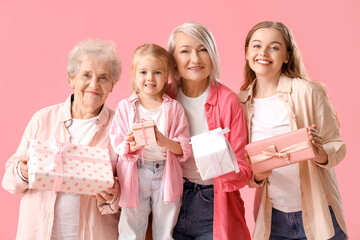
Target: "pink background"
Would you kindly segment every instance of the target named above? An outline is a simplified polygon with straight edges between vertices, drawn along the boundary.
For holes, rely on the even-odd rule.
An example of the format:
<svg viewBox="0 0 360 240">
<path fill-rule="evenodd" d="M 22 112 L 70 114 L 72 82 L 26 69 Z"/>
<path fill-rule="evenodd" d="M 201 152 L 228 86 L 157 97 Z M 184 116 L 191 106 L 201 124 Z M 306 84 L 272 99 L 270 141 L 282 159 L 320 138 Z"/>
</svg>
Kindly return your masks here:
<svg viewBox="0 0 360 240">
<path fill-rule="evenodd" d="M 244 39 L 249 29 L 259 21 L 268 20 L 282 21 L 292 29 L 311 78 L 325 83 L 332 103 L 337 111 L 341 122 L 341 134 L 347 144 L 348 150 L 346 158 L 336 169 L 341 194 L 350 238 L 360 240 L 360 231 L 358 220 L 360 209 L 358 202 L 359 188 L 356 182 L 359 165 L 356 152 L 358 148 L 360 129 L 359 125 L 360 108 L 356 96 L 360 88 L 357 66 L 360 54 L 360 14 L 360 0 L 327 1 L 319 0 L 290 1 L 286 0 L 268 0 L 250 1 L 228 0 L 211 2 L 207 0 L 159 1 L 118 1 L 102 0 L 54 1 L 34 0 L 30 1 L 8 0 L 0 0 L 0 39 L 1 107 L 0 174 L 2 179 L 6 160 L 15 152 L 27 124 L 34 112 L 43 107 L 64 101 L 72 91 L 67 82 L 66 67 L 67 55 L 76 43 L 87 38 L 96 38 L 115 41 L 122 59 L 124 70 L 120 80 L 107 101 L 108 105 L 114 109 L 118 101 L 128 96 L 130 91 L 130 63 L 133 51 L 139 44 L 151 42 L 166 46 L 170 32 L 177 26 L 187 21 L 197 21 L 208 27 L 216 37 L 221 63 L 221 81 L 237 92 L 243 80 L 244 51 L 243 47 Z M 0 187 L 0 239 L 14 239 L 16 233 L 20 195 L 13 196 Z M 246 214 L 248 225 L 251 231 L 254 225 L 252 211 L 253 190 L 246 187 L 241 191 L 247 210 Z"/>
</svg>

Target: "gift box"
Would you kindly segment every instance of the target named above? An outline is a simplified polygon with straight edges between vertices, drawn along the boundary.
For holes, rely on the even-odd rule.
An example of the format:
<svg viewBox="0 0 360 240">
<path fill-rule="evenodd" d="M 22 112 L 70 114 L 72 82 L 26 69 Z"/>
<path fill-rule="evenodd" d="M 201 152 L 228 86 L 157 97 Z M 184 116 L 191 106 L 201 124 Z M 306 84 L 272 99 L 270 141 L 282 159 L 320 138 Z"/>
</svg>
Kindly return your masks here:
<svg viewBox="0 0 360 240">
<path fill-rule="evenodd" d="M 317 154 L 317 150 L 310 140 L 307 132 L 307 128 L 303 128 L 294 131 L 272 137 L 248 144 L 246 148 L 248 154 L 252 165 L 252 169 L 255 174 L 263 172 L 298 162 L 315 158 Z"/>
<path fill-rule="evenodd" d="M 155 143 L 156 143 L 155 130 L 154 128 L 155 124 L 153 120 L 143 120 L 133 123 L 132 128 L 134 134 L 136 145 L 137 146 L 142 146 L 149 145 Z"/>
<path fill-rule="evenodd" d="M 227 127 L 223 130 L 224 129 L 218 128 L 211 131 L 207 132 L 191 137 L 191 141 L 195 162 L 200 174 L 201 178 L 205 180 L 220 176 L 233 171 L 239 172 L 239 169 L 236 157 L 230 145 L 224 135 L 226 133 L 230 131 Z"/>
<path fill-rule="evenodd" d="M 114 182 L 113 173 L 108 149 L 98 148 L 100 147 L 79 146 L 71 144 L 62 144 L 56 138 L 51 142 L 35 139 L 31 139 L 28 152 L 29 159 L 28 164 L 29 184 L 29 188 L 39 190 L 69 192 L 83 194 L 93 195 L 113 186 Z"/>
</svg>

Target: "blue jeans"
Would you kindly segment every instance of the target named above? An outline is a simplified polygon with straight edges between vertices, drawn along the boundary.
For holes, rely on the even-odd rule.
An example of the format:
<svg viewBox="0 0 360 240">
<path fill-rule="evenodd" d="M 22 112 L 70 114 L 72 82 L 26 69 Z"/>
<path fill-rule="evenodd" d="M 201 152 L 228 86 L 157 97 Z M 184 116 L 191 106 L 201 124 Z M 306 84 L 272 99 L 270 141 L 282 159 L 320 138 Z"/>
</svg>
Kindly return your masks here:
<svg viewBox="0 0 360 240">
<path fill-rule="evenodd" d="M 214 190 L 213 185 L 202 185 L 196 184 L 191 182 L 186 179 L 184 184 L 184 188 L 182 201 L 182 205 L 180 211 L 179 217 L 176 225 L 173 231 L 173 238 L 176 240 L 213 240 L 213 229 L 214 195 Z"/>
<path fill-rule="evenodd" d="M 298 212 L 286 213 L 273 208 L 272 211 L 272 215 L 271 234 L 269 240 L 281 240 L 292 239 L 305 240 L 307 239 L 305 233 L 303 225 L 302 216 L 302 212 L 300 211 Z M 336 221 L 334 213 L 331 207 L 329 207 L 334 228 L 335 232 L 335 236 L 329 239 L 332 240 L 342 240 L 346 239 L 346 236 Z"/>
</svg>

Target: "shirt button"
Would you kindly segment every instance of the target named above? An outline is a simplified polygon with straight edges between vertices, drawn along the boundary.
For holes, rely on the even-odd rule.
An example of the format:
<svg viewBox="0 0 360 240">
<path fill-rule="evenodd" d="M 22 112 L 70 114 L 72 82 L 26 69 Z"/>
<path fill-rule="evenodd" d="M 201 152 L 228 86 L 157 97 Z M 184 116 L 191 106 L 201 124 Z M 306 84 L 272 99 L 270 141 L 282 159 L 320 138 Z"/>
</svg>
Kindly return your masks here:
<svg viewBox="0 0 360 240">
<path fill-rule="evenodd" d="M 154 166 L 157 168 L 159 168 L 160 165 L 158 163 Z"/>
</svg>

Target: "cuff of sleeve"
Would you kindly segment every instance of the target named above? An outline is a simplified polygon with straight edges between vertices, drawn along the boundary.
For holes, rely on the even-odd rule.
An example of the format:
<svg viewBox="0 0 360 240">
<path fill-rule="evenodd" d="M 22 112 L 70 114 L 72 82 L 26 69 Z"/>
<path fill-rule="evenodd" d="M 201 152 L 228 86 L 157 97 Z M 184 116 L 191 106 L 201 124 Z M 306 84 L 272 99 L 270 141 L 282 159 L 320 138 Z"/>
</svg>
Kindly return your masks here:
<svg viewBox="0 0 360 240">
<path fill-rule="evenodd" d="M 21 172 L 20 165 L 20 161 L 18 161 L 17 166 L 17 170 L 18 174 L 20 177 L 24 182 L 28 183 L 28 178 L 24 177 Z"/>
</svg>

